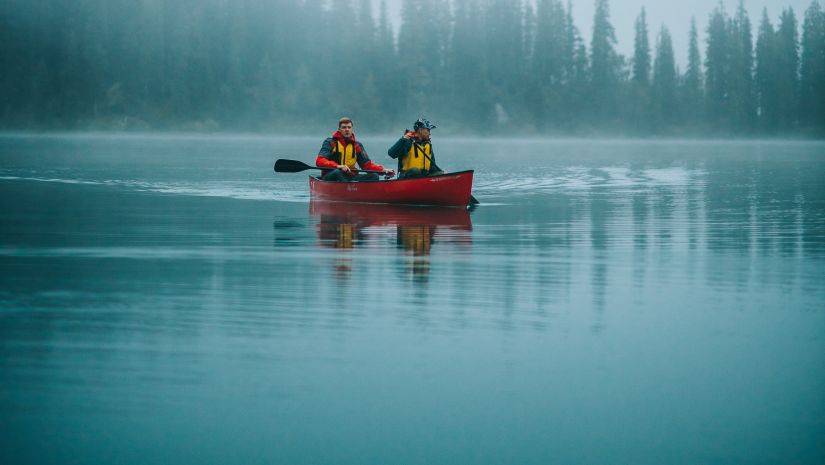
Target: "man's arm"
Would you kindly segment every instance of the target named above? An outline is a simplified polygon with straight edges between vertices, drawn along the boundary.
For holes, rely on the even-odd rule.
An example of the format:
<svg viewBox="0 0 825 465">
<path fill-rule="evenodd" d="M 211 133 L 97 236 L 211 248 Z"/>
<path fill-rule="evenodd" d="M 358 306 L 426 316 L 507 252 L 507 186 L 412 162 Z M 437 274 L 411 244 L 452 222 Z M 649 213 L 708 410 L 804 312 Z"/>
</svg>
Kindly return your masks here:
<svg viewBox="0 0 825 465">
<path fill-rule="evenodd" d="M 409 139 L 402 137 L 388 150 L 388 154 L 392 159 L 397 159 L 405 155 L 409 150 L 411 143 Z"/>
</svg>

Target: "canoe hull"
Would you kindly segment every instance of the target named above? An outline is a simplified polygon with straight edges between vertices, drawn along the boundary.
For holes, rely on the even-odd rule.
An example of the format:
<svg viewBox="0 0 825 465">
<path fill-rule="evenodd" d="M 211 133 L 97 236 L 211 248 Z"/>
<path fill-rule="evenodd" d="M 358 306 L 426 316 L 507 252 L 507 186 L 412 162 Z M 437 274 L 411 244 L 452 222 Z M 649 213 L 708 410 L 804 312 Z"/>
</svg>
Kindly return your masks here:
<svg viewBox="0 0 825 465">
<path fill-rule="evenodd" d="M 469 170 L 460 172 L 428 177 L 400 180 L 365 182 L 332 182 L 322 181 L 314 177 L 309 177 L 310 192 L 313 199 L 331 201 L 378 203 L 416 205 L 435 205 L 461 207 L 469 205 L 472 187 L 473 171 Z"/>
</svg>

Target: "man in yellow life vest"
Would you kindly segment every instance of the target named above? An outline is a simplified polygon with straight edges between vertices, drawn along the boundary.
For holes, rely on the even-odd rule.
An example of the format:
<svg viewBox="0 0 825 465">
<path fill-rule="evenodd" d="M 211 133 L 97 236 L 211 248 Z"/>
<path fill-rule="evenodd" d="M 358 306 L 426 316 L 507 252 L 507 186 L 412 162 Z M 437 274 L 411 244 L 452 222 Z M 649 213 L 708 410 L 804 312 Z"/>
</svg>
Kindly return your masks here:
<svg viewBox="0 0 825 465">
<path fill-rule="evenodd" d="M 431 130 L 437 127 L 425 119 L 419 119 L 414 124 L 412 131 L 407 130 L 403 136 L 388 150 L 388 154 L 391 158 L 398 159 L 399 180 L 426 176 L 431 176 L 443 173 L 435 162 L 435 158 L 430 137 Z"/>
<path fill-rule="evenodd" d="M 376 181 L 380 179 L 377 173 L 369 173 L 355 174 L 356 164 L 363 170 L 382 171 L 389 177 L 394 175 L 394 170 L 386 170 L 380 165 L 371 162 L 363 145 L 355 137 L 352 119 L 344 117 L 339 120 L 338 129 L 331 137 L 325 139 L 316 160 L 316 166 L 324 169 L 322 173 L 322 179 L 326 181 Z"/>
</svg>

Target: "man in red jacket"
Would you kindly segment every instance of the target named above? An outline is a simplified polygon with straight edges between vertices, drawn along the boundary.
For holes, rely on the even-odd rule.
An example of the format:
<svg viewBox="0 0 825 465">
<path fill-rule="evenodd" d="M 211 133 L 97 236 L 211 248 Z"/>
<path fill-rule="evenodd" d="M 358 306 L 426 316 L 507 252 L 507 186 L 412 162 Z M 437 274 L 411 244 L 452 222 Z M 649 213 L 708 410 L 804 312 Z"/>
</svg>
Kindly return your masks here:
<svg viewBox="0 0 825 465">
<path fill-rule="evenodd" d="M 371 162 L 362 144 L 356 140 L 353 130 L 353 123 L 351 119 L 344 117 L 339 120 L 338 130 L 325 140 L 316 159 L 316 167 L 325 168 L 320 179 L 327 181 L 376 181 L 380 179 L 377 173 L 364 173 L 356 175 L 352 170 L 356 170 L 356 163 L 362 170 L 383 171 L 389 177 L 394 176 L 394 170 L 385 170 L 383 166 Z"/>
</svg>

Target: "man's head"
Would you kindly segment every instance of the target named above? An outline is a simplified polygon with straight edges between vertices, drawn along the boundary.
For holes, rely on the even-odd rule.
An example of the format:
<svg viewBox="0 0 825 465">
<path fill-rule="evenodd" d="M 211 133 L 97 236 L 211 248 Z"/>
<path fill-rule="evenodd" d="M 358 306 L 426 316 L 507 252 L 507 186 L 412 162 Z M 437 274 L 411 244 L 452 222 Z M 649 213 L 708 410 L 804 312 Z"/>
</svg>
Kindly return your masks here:
<svg viewBox="0 0 825 465">
<path fill-rule="evenodd" d="M 419 138 L 424 140 L 428 140 L 432 129 L 437 128 L 428 119 L 420 118 L 414 123 L 413 128 Z"/>
<path fill-rule="evenodd" d="M 353 123 L 351 119 L 347 117 L 343 117 L 339 119 L 338 131 L 344 138 L 348 138 L 352 137 L 353 131 Z"/>
</svg>

